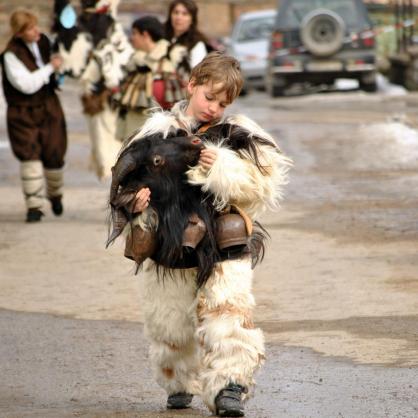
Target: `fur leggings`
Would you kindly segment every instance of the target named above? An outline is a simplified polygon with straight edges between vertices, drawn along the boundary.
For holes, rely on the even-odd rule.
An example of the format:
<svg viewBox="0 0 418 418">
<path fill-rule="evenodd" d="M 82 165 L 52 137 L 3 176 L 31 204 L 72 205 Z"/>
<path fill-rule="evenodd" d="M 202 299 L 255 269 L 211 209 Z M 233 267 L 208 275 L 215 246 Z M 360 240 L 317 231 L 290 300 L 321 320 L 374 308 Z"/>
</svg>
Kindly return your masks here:
<svg viewBox="0 0 418 418">
<path fill-rule="evenodd" d="M 197 289 L 195 282 L 195 269 L 183 270 L 184 275 L 178 270 L 173 270 L 173 277 L 167 276 L 162 280 L 157 281 L 154 265 L 150 262 L 145 266 L 141 279 L 142 308 L 145 315 L 145 331 L 151 342 L 150 357 L 158 383 L 170 394 L 184 392 L 200 395 L 207 406 L 214 412 L 214 400 L 219 391 L 231 382 L 239 384 L 250 390 L 254 384 L 253 375 L 264 359 L 264 338 L 261 330 L 253 327 L 252 314 L 255 303 L 252 294 L 252 272 L 249 259 L 223 261 L 217 265 L 213 274 L 201 289 Z"/>
</svg>

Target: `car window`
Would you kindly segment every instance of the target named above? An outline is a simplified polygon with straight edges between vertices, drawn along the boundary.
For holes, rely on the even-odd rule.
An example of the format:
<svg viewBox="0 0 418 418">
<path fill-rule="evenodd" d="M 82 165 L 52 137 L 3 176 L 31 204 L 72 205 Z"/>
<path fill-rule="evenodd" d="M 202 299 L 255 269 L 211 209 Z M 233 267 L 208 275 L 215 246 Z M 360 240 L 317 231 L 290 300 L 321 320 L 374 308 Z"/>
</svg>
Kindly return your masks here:
<svg viewBox="0 0 418 418">
<path fill-rule="evenodd" d="M 355 27 L 364 26 L 367 22 L 366 18 L 358 6 L 358 2 L 351 0 L 294 0 L 290 2 L 289 1 L 287 9 L 282 11 L 280 20 L 288 27 L 298 27 L 307 14 L 316 9 L 328 9 L 340 15 L 348 27 Z"/>
<path fill-rule="evenodd" d="M 245 42 L 269 38 L 272 32 L 275 20 L 274 15 L 269 17 L 257 18 L 245 20 L 240 24 L 238 32 L 236 36 L 236 42 Z"/>
</svg>

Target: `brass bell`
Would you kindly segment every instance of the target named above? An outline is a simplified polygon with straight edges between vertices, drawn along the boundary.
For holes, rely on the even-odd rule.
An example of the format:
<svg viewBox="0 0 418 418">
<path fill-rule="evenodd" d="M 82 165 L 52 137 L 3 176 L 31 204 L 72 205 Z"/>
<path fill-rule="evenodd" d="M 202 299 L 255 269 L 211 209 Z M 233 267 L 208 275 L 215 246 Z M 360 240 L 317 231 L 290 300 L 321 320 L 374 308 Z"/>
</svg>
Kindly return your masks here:
<svg viewBox="0 0 418 418">
<path fill-rule="evenodd" d="M 135 261 L 139 266 L 147 258 L 152 256 L 156 249 L 156 236 L 154 232 L 147 230 L 143 230 L 140 226 L 136 225 L 130 231 L 126 238 L 126 242 L 125 247 L 124 256 Z"/>
<path fill-rule="evenodd" d="M 183 247 L 188 247 L 194 250 L 203 238 L 206 232 L 206 226 L 202 219 L 197 216 L 197 214 L 192 214 L 188 220 L 188 224 L 185 229 L 183 235 L 183 241 L 182 243 Z"/>
<path fill-rule="evenodd" d="M 246 224 L 243 217 L 237 213 L 228 213 L 218 217 L 216 220 L 216 239 L 218 246 L 221 251 L 238 251 L 244 248 L 247 244 L 248 235 L 247 232 Z"/>
</svg>

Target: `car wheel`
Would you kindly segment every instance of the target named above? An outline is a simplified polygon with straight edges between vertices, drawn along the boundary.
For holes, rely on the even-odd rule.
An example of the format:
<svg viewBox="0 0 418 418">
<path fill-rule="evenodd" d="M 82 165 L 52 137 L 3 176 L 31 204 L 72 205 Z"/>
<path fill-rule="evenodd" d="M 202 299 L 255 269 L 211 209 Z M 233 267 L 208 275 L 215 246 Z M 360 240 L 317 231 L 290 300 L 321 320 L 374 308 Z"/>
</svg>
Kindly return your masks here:
<svg viewBox="0 0 418 418">
<path fill-rule="evenodd" d="M 303 20 L 301 25 L 300 34 L 303 44 L 308 51 L 314 55 L 320 57 L 330 56 L 340 50 L 343 44 L 345 32 L 345 24 L 341 17 L 337 14 L 329 10 L 317 9 L 306 15 Z"/>
<path fill-rule="evenodd" d="M 271 77 L 266 84 L 267 89 L 271 96 L 272 97 L 278 97 L 283 96 L 287 87 L 288 83 L 286 79 L 282 76 L 274 76 L 276 77 Z"/>
<path fill-rule="evenodd" d="M 270 96 L 274 98 L 284 96 L 285 89 L 284 86 L 279 86 L 273 85 L 270 90 Z"/>
</svg>

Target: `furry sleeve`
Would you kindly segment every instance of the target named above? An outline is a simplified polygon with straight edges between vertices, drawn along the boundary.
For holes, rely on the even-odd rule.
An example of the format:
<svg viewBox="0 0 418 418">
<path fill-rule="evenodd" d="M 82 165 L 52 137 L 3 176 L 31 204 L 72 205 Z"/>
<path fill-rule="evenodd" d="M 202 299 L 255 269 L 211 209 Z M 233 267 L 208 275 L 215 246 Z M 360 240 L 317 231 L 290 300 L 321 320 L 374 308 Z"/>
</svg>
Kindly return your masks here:
<svg viewBox="0 0 418 418">
<path fill-rule="evenodd" d="M 227 122 L 237 124 L 248 133 L 250 138 L 254 136 L 265 139 L 265 143 L 257 145 L 257 156 L 262 169 L 257 166 L 254 160 L 246 150 L 242 150 L 238 153 L 227 146 L 227 139 L 220 143 L 206 145 L 208 149 L 215 149 L 217 153 L 217 158 L 213 166 L 208 171 L 200 165 L 191 168 L 187 173 L 189 182 L 194 185 L 201 185 L 204 192 L 211 192 L 214 196 L 214 202 L 218 210 L 229 204 L 235 204 L 245 210 L 254 219 L 266 209 L 276 209 L 279 201 L 282 197 L 283 187 L 287 182 L 287 176 L 288 170 L 291 165 L 291 160 L 283 155 L 275 144 L 272 138 L 256 124 L 247 118 L 240 116 L 228 118 Z"/>
</svg>

